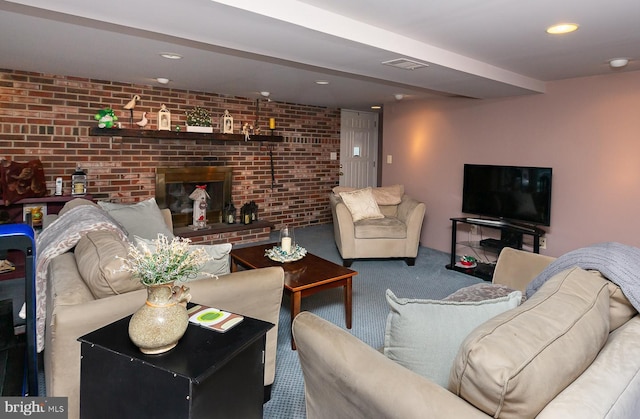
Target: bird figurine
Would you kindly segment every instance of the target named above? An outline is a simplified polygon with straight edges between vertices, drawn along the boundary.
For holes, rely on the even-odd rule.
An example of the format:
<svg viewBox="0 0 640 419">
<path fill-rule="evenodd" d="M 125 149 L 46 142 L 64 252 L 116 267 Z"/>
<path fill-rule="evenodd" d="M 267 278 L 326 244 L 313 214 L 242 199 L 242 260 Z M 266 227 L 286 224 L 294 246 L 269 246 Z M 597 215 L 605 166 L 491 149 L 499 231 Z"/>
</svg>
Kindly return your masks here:
<svg viewBox="0 0 640 419">
<path fill-rule="evenodd" d="M 133 122 L 133 111 L 135 108 L 137 102 L 141 99 L 139 95 L 135 94 L 133 97 L 123 108 L 130 111 L 130 123 L 132 126 Z"/>
<path fill-rule="evenodd" d="M 140 121 L 136 122 L 136 125 L 143 128 L 148 124 L 148 120 L 146 117 L 146 112 L 143 112 L 142 114 L 142 118 Z"/>
</svg>

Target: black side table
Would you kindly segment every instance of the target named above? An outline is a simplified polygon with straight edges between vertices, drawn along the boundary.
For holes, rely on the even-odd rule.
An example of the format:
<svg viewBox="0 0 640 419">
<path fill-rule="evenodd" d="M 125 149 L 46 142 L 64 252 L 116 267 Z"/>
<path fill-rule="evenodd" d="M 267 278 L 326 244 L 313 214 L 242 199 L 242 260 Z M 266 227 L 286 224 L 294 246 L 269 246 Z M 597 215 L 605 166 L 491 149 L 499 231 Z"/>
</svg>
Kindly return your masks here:
<svg viewBox="0 0 640 419">
<path fill-rule="evenodd" d="M 263 418 L 264 374 L 264 355 L 266 334 L 274 324 L 251 318 L 245 317 L 242 323 L 223 334 L 190 323 L 187 330 L 175 348 L 163 354 L 155 355 L 145 355 L 132 343 L 128 335 L 128 325 L 131 315 L 79 338 L 82 353 L 80 404 L 81 418 L 91 419 L 162 418 L 172 419 L 187 418 Z"/>
</svg>

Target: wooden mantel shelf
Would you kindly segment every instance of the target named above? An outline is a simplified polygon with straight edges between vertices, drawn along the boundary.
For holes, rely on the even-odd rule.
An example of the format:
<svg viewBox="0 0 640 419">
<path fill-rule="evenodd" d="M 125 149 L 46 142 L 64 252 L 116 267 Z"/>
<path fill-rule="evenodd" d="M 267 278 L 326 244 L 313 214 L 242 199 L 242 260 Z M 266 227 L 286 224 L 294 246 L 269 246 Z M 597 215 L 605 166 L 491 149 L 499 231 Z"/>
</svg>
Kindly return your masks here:
<svg viewBox="0 0 640 419">
<path fill-rule="evenodd" d="M 90 132 L 90 136 L 130 137 L 141 138 L 168 139 L 200 139 L 224 142 L 234 141 L 241 142 L 245 142 L 243 134 L 202 133 L 167 131 L 160 131 L 148 129 L 133 129 L 105 128 L 91 127 Z M 275 135 L 251 135 L 250 142 L 284 142 L 283 136 Z"/>
</svg>

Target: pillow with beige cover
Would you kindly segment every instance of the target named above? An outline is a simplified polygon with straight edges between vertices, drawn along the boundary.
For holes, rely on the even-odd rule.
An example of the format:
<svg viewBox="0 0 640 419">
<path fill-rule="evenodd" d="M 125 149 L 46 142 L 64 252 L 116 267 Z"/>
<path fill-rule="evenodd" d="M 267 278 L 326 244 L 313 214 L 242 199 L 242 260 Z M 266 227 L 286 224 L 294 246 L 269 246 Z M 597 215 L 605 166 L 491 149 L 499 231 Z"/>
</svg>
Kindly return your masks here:
<svg viewBox="0 0 640 419">
<path fill-rule="evenodd" d="M 139 281 L 132 278 L 131 273 L 121 270 L 123 263 L 122 258 L 127 258 L 129 243 L 122 240 L 112 231 L 91 231 L 79 240 L 74 251 L 77 265 L 80 273 L 94 297 L 98 299 L 114 295 L 126 293 L 135 290 L 145 288 Z"/>
<path fill-rule="evenodd" d="M 372 188 L 372 193 L 375 200 L 378 205 L 397 205 L 401 203 L 402 197 L 404 194 L 404 186 L 397 184 L 392 186 L 380 187 Z"/>
<path fill-rule="evenodd" d="M 512 418 L 535 417 L 544 407 L 551 400 L 579 376 L 593 361 L 604 344 L 609 334 L 609 291 L 607 281 L 580 268 L 575 268 L 560 273 L 549 280 L 528 300 L 517 308 L 499 315 L 477 327 L 462 343 L 450 373 L 449 390 L 491 416 L 508 419 Z"/>
<path fill-rule="evenodd" d="M 404 194 L 404 186 L 399 184 L 389 186 L 371 188 L 373 196 L 378 205 L 399 205 Z M 343 192 L 353 192 L 358 190 L 357 188 L 341 186 L 337 186 L 331 189 L 333 190 L 334 194 L 339 195 Z"/>
<path fill-rule="evenodd" d="M 350 192 L 341 192 L 340 195 L 344 203 L 351 213 L 354 223 L 355 222 L 365 219 L 371 219 L 384 218 L 384 216 L 381 212 L 372 194 L 372 190 L 370 187 L 361 189 Z"/>
</svg>

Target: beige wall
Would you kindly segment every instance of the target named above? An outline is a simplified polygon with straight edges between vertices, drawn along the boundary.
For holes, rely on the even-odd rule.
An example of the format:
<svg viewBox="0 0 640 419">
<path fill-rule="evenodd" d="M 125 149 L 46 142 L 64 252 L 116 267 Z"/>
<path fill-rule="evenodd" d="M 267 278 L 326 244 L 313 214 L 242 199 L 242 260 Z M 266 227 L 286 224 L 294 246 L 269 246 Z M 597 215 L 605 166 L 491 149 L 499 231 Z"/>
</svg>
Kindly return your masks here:
<svg viewBox="0 0 640 419">
<path fill-rule="evenodd" d="M 540 253 L 556 256 L 576 248 L 602 241 L 615 241 L 640 247 L 640 189 L 640 71 L 574 79 L 548 83 L 545 94 L 494 100 L 444 99 L 434 102 L 401 102 L 385 107 L 382 184 L 404 183 L 408 192 L 427 203 L 427 215 L 421 237 L 421 245 L 449 252 L 451 228 L 449 218 L 461 215 L 462 176 L 464 163 L 546 166 L 553 167 L 551 227 L 547 227 L 548 247 Z M 385 157 L 393 155 L 393 164 L 387 164 Z"/>
</svg>

